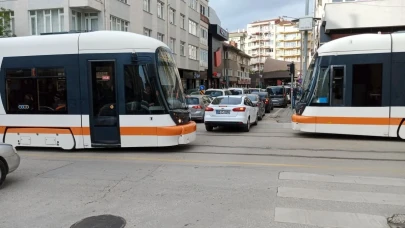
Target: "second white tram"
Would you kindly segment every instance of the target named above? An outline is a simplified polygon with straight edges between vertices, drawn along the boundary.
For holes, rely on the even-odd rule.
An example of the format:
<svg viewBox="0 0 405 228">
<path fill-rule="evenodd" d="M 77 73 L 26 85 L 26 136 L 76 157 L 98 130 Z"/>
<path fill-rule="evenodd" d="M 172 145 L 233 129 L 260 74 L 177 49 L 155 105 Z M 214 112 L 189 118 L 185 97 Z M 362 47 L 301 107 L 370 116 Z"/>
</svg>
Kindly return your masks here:
<svg viewBox="0 0 405 228">
<path fill-rule="evenodd" d="M 190 120 L 190 115 L 183 92 L 180 76 L 170 49 L 164 43 L 149 37 L 128 32 L 100 31 L 98 32 L 34 36 L 0 39 L 0 97 L 0 136 L 3 142 L 16 146 L 37 147 L 59 147 L 64 149 L 104 147 L 155 147 L 188 144 L 196 139 L 196 123 Z"/>
<path fill-rule="evenodd" d="M 405 140 L 405 33 L 395 33 L 391 34 L 367 34 L 350 36 L 331 41 L 320 47 L 310 66 L 303 83 L 303 93 L 296 106 L 295 113 L 292 117 L 293 129 L 305 132 L 327 133 L 370 136 L 397 137 Z"/>
</svg>

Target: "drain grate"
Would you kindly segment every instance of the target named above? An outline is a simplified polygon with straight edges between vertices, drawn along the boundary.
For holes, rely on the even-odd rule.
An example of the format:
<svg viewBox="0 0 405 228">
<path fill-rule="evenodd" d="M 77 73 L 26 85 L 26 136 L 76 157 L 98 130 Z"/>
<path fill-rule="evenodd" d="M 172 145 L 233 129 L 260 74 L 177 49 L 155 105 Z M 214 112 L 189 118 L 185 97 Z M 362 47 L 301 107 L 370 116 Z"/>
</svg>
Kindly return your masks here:
<svg viewBox="0 0 405 228">
<path fill-rule="evenodd" d="M 100 216 L 96 216 L 88 217 L 72 225 L 70 228 L 90 228 L 88 227 L 95 228 L 124 228 L 126 224 L 126 222 L 124 218 L 118 216 L 110 215 L 98 215 Z"/>
<path fill-rule="evenodd" d="M 387 219 L 388 225 L 392 228 L 405 228 L 405 214 L 397 214 L 390 217 Z"/>
</svg>

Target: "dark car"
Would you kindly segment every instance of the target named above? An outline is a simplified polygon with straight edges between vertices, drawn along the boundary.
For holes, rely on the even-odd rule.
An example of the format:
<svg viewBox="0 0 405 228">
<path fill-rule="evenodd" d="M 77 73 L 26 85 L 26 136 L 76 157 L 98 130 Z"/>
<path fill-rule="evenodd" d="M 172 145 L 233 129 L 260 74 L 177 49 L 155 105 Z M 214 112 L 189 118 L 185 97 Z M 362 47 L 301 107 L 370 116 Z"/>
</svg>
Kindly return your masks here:
<svg viewBox="0 0 405 228">
<path fill-rule="evenodd" d="M 265 106 L 263 102 L 260 98 L 258 94 L 246 94 L 246 95 L 252 102 L 252 103 L 258 107 L 258 120 L 262 120 L 263 116 L 265 116 Z"/>
<path fill-rule="evenodd" d="M 284 86 L 269 86 L 271 87 L 267 87 L 267 91 L 270 95 L 272 102 L 274 106 L 285 107 L 283 108 L 287 107 L 288 101 L 286 94 L 286 90 Z"/>
<path fill-rule="evenodd" d="M 269 113 L 274 109 L 273 104 L 268 92 L 258 92 L 260 93 L 255 93 L 259 95 L 261 101 L 264 103 L 265 107 L 265 113 Z"/>
</svg>

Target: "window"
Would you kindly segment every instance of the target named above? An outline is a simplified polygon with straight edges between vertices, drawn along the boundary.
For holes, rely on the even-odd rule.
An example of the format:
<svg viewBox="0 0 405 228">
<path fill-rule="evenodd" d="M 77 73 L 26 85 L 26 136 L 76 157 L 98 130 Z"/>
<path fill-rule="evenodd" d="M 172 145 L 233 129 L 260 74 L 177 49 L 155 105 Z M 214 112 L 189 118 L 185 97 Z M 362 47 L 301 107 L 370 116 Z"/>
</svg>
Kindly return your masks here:
<svg viewBox="0 0 405 228">
<path fill-rule="evenodd" d="M 29 11 L 31 26 L 31 35 L 39 35 L 42 33 L 60 32 L 64 31 L 64 10 L 62 9 L 46 9 L 48 10 L 43 10 Z"/>
<path fill-rule="evenodd" d="M 208 45 L 208 30 L 206 28 L 202 27 L 201 28 L 200 39 L 200 43 L 206 45 Z"/>
<path fill-rule="evenodd" d="M 180 28 L 185 29 L 185 16 L 186 15 L 180 14 Z"/>
<path fill-rule="evenodd" d="M 15 30 L 15 23 L 14 12 L 12 11 L 0 11 L 0 26 L 4 27 L 3 28 L 3 36 L 9 37 L 13 35 Z"/>
<path fill-rule="evenodd" d="M 7 113 L 14 114 L 29 114 L 34 113 L 57 114 L 63 114 L 67 113 L 67 106 L 66 102 L 67 98 L 66 89 L 66 80 L 64 68 L 33 68 L 31 69 L 7 69 L 6 72 L 7 109 Z"/>
<path fill-rule="evenodd" d="M 159 99 L 155 85 L 156 83 L 150 80 L 148 76 L 148 65 L 124 65 L 125 85 L 125 92 L 126 114 L 148 115 L 153 114 L 163 114 L 164 110 Z M 162 108 L 155 108 L 160 107 Z"/>
<path fill-rule="evenodd" d="M 189 33 L 193 35 L 197 36 L 197 25 L 199 25 L 195 22 L 189 19 Z"/>
<path fill-rule="evenodd" d="M 128 31 L 129 22 L 119 18 L 112 16 L 110 16 L 110 30 L 121 31 Z"/>
<path fill-rule="evenodd" d="M 157 39 L 163 42 L 164 38 L 164 35 L 160 33 L 157 33 Z"/>
<path fill-rule="evenodd" d="M 189 45 L 189 58 L 195 60 L 197 60 L 197 49 L 199 48 L 195 47 L 197 46 Z"/>
<path fill-rule="evenodd" d="M 170 24 L 173 24 L 174 26 L 175 22 L 175 17 L 176 11 L 172 8 L 170 8 L 169 15 L 169 20 Z"/>
<path fill-rule="evenodd" d="M 208 67 L 208 51 L 203 49 L 200 49 L 200 66 L 203 67 Z"/>
<path fill-rule="evenodd" d="M 200 4 L 200 13 L 205 16 L 206 16 L 205 11 L 205 6 L 204 6 Z"/>
<path fill-rule="evenodd" d="M 149 28 L 144 28 L 144 35 L 147 36 L 151 37 L 152 30 L 148 29 Z"/>
<path fill-rule="evenodd" d="M 143 10 L 147 12 L 150 12 L 150 0 L 143 0 Z"/>
<path fill-rule="evenodd" d="M 190 5 L 190 9 L 191 8 L 197 11 L 198 1 L 196 0 L 189 0 L 190 2 L 189 1 Z"/>
<path fill-rule="evenodd" d="M 353 65 L 353 75 L 352 98 L 352 106 L 371 107 L 382 106 L 382 84 L 383 64 L 362 64 L 360 65 Z"/>
<path fill-rule="evenodd" d="M 97 31 L 98 29 L 98 22 L 99 24 L 98 17 L 98 13 L 85 13 L 85 30 L 88 31 Z"/>
<path fill-rule="evenodd" d="M 332 87 L 331 95 L 332 93 L 331 100 L 331 105 L 334 106 L 340 106 L 344 104 L 344 83 L 345 67 L 343 66 L 332 66 Z"/>
<path fill-rule="evenodd" d="M 159 18 L 163 19 L 164 15 L 164 3 L 163 3 L 159 1 L 157 3 L 157 14 L 158 18 Z"/>
<path fill-rule="evenodd" d="M 175 51 L 175 44 L 176 40 L 174 38 L 170 38 L 170 42 L 169 46 L 173 53 L 177 53 Z"/>
<path fill-rule="evenodd" d="M 182 56 L 186 56 L 185 53 L 185 42 L 181 41 L 180 42 L 180 55 Z"/>
<path fill-rule="evenodd" d="M 82 29 L 82 21 L 83 19 L 82 14 L 83 13 L 79 12 L 72 10 L 72 19 L 71 30 L 76 31 L 81 31 Z"/>
<path fill-rule="evenodd" d="M 330 73 L 329 75 L 330 68 L 321 68 L 318 78 L 316 87 L 314 92 L 314 96 L 311 104 L 317 106 L 329 106 L 330 100 L 329 102 L 330 88 Z"/>
</svg>

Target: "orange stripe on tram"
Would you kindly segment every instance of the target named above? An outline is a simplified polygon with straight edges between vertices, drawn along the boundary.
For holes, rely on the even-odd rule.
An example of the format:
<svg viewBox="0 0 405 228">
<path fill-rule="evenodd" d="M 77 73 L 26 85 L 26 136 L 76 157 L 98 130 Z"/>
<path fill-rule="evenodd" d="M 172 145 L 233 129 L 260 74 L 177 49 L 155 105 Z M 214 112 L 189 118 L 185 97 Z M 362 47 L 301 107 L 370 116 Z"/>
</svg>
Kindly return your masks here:
<svg viewBox="0 0 405 228">
<path fill-rule="evenodd" d="M 188 134 L 196 131 L 196 122 L 191 122 L 185 125 L 165 127 L 120 127 L 120 134 L 124 136 L 172 136 Z M 7 133 L 15 133 L 38 134 L 72 134 L 76 136 L 85 135 L 90 135 L 90 127 L 81 127 L 61 128 L 39 127 L 10 127 L 7 129 Z M 0 132 L 4 133 L 6 127 L 0 127 Z"/>
<path fill-rule="evenodd" d="M 335 124 L 358 125 L 399 125 L 402 119 L 403 118 L 382 118 L 374 117 L 376 118 L 370 117 L 325 117 L 305 116 L 301 116 L 294 114 L 292 117 L 292 121 L 297 123 L 310 124 Z"/>
</svg>

